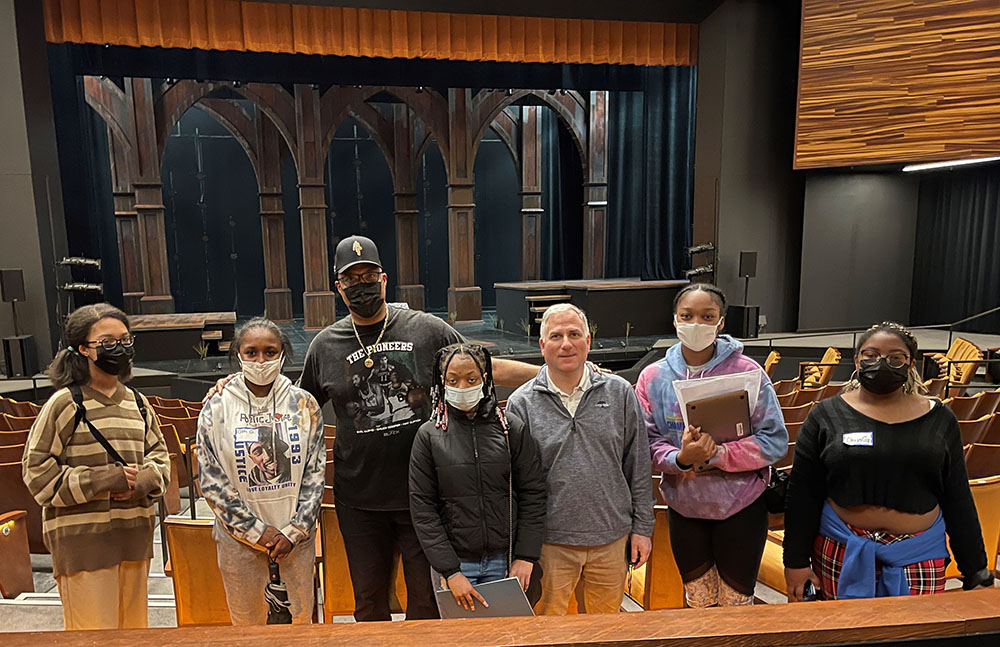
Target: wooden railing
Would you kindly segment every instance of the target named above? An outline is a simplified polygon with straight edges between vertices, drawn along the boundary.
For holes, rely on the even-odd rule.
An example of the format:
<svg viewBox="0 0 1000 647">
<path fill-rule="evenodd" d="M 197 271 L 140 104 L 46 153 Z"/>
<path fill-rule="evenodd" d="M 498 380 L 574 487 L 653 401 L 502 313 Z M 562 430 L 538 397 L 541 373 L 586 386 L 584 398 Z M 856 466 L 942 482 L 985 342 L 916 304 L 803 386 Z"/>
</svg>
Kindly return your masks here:
<svg viewBox="0 0 1000 647">
<path fill-rule="evenodd" d="M 411 647 L 538 645 L 622 647 L 662 645 L 669 647 L 734 647 L 856 645 L 872 642 L 951 637 L 947 645 L 1000 644 L 1000 589 L 914 597 L 803 603 L 780 605 L 553 617 L 393 622 L 240 628 L 222 627 L 197 627 L 135 631 L 20 633 L 2 634 L 4 647 L 78 647 L 96 645 L 103 647 L 133 647 L 137 644 L 201 647 L 235 644 L 280 644 L 284 647 L 383 645 L 405 645 Z"/>
</svg>

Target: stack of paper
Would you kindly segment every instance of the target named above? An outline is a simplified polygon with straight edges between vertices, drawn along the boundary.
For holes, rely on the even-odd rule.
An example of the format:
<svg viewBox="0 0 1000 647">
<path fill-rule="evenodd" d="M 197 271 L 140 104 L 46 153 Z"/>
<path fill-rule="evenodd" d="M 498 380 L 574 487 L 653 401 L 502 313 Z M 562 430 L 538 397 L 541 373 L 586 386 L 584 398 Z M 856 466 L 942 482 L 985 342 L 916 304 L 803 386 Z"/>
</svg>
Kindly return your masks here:
<svg viewBox="0 0 1000 647">
<path fill-rule="evenodd" d="M 684 380 L 674 380 L 673 385 L 683 418 L 685 429 L 688 425 L 687 403 L 733 392 L 746 391 L 748 395 L 748 403 L 751 417 L 753 415 L 758 398 L 760 388 L 761 370 L 752 370 L 747 372 Z"/>
</svg>

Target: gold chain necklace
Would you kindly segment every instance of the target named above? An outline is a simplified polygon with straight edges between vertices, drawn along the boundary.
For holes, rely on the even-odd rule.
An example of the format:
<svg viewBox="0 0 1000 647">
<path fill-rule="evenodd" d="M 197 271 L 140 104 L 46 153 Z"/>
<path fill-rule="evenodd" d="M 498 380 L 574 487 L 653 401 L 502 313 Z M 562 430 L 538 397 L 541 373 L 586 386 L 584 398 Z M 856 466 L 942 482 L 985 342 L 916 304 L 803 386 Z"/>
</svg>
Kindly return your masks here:
<svg viewBox="0 0 1000 647">
<path fill-rule="evenodd" d="M 365 368 L 372 368 L 374 364 L 371 353 L 362 341 L 357 330 L 353 317 L 351 318 L 352 328 L 356 338 L 363 351 L 367 356 L 364 362 Z M 386 306 L 386 315 L 384 320 L 382 329 L 378 337 L 372 346 L 374 348 L 379 344 L 386 330 L 390 312 L 388 306 Z"/>
</svg>

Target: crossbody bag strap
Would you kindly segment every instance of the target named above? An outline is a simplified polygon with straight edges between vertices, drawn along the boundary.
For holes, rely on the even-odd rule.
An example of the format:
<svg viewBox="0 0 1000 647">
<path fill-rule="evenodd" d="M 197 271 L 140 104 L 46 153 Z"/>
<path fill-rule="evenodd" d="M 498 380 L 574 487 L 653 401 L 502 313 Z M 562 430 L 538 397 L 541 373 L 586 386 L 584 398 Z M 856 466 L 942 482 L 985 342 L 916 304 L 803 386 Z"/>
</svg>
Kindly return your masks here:
<svg viewBox="0 0 1000 647">
<path fill-rule="evenodd" d="M 81 421 L 85 423 L 91 433 L 107 452 L 114 462 L 123 465 L 127 465 L 127 462 L 105 437 L 86 417 L 86 409 L 83 403 L 82 391 L 78 385 L 72 385 L 70 389 L 76 408 L 76 424 L 74 427 L 78 426 Z"/>
</svg>

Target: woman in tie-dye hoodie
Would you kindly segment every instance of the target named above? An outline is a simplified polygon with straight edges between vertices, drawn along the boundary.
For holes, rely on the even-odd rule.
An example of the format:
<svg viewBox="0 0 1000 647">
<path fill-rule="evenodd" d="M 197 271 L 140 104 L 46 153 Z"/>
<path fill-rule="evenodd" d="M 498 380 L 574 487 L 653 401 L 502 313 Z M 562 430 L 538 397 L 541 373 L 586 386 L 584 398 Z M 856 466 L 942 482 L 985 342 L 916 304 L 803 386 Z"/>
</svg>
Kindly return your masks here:
<svg viewBox="0 0 1000 647">
<path fill-rule="evenodd" d="M 654 471 L 662 472 L 660 490 L 669 508 L 670 536 L 674 555 L 684 582 L 688 606 L 698 607 L 752 604 L 754 587 L 767 533 L 767 510 L 761 497 L 769 474 L 766 468 L 787 454 L 788 435 L 772 384 L 758 363 L 742 354 L 743 344 L 727 335 L 720 335 L 726 311 L 725 294 L 710 284 L 692 284 L 678 293 L 674 303 L 674 322 L 681 342 L 668 349 L 665 358 L 647 367 L 640 376 L 636 389 L 648 434 Z M 759 371 L 761 389 L 751 418 L 752 434 L 740 440 L 716 445 L 710 436 L 693 427 L 685 428 L 673 385 L 674 381 L 748 372 Z M 691 467 L 706 462 L 712 469 L 699 472 Z"/>
</svg>

